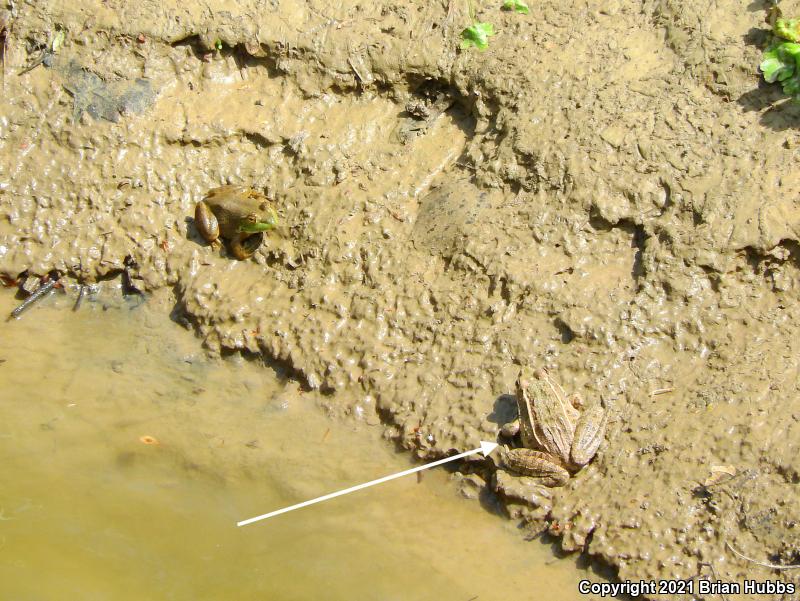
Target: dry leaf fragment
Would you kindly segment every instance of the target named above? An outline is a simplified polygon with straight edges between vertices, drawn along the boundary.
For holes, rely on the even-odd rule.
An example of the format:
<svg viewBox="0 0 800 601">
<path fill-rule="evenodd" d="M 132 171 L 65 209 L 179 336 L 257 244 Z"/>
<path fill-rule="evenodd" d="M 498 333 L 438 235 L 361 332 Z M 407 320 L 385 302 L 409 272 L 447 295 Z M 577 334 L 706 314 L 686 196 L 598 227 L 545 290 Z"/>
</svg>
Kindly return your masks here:
<svg viewBox="0 0 800 601">
<path fill-rule="evenodd" d="M 737 470 L 735 466 L 729 466 L 715 465 L 710 468 L 711 475 L 704 481 L 704 486 L 708 487 L 730 479 L 737 475 Z"/>
</svg>

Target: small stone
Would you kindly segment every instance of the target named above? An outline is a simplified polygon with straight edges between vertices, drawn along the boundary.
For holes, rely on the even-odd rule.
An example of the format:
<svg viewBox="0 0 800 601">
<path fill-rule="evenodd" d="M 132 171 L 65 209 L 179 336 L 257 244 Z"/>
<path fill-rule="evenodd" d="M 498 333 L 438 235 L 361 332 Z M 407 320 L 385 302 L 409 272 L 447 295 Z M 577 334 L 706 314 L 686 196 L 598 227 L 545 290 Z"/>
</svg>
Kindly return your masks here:
<svg viewBox="0 0 800 601">
<path fill-rule="evenodd" d="M 25 279 L 20 288 L 28 294 L 32 294 L 34 292 L 40 287 L 42 279 L 38 276 L 32 275 L 28 275 Z"/>
</svg>

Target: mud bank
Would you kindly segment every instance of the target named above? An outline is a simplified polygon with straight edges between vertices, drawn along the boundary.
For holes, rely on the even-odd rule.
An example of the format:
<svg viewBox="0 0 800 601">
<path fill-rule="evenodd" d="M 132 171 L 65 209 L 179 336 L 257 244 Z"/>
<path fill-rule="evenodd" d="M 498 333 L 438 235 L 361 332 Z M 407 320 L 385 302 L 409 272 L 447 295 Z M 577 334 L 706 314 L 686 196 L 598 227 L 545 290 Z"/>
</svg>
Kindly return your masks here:
<svg viewBox="0 0 800 601">
<path fill-rule="evenodd" d="M 324 391 L 330 412 L 383 420 L 388 436 L 427 459 L 498 437 L 499 425 L 514 415 L 510 395 L 520 365 L 547 366 L 569 391 L 609 399 L 612 415 L 605 443 L 594 462 L 563 488 L 544 491 L 529 503 L 507 498 L 509 515 L 562 537 L 564 550 L 585 550 L 617 568 L 621 579 L 712 576 L 731 581 L 776 575 L 730 552 L 782 565 L 800 560 L 798 341 L 798 180 L 795 130 L 800 109 L 783 103 L 777 90 L 760 86 L 755 68 L 766 32 L 761 6 L 664 2 L 536 3 L 527 18 L 482 4 L 476 14 L 499 29 L 486 52 L 458 51 L 458 34 L 469 18 L 460 3 L 438 4 L 212 3 L 150 4 L 98 3 L 79 10 L 55 2 L 41 7 L 18 3 L 8 43 L 0 160 L 0 270 L 10 276 L 54 270 L 87 282 L 126 271 L 141 291 L 173 287 L 182 312 L 212 349 L 234 348 L 260 352 L 288 366 L 307 386 Z M 226 183 L 250 185 L 274 200 L 282 222 L 251 261 L 236 262 L 206 246 L 192 224 L 193 205 L 209 188 Z M 147 80 L 155 97 L 140 115 L 128 110 L 116 123 L 92 119 L 65 87 L 71 59 L 108 82 Z M 67 34 L 50 67 L 15 75 L 59 28 Z M 493 490 L 502 473 L 477 463 L 470 481 Z M 722 467 L 729 476 L 713 484 L 707 478 Z M 454 102 L 442 111 L 442 94 Z"/>
</svg>

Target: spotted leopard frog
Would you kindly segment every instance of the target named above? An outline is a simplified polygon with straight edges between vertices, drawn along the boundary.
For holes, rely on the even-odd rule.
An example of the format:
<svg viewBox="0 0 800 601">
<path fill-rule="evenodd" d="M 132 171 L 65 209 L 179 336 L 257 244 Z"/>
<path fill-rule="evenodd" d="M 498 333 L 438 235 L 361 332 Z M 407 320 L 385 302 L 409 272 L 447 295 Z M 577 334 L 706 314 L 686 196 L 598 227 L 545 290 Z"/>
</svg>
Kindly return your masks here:
<svg viewBox="0 0 800 601">
<path fill-rule="evenodd" d="M 518 430 L 523 447 L 504 451 L 502 458 L 504 464 L 511 471 L 537 479 L 546 486 L 562 486 L 594 457 L 604 437 L 608 413 L 602 402 L 585 409 L 578 394 L 568 396 L 564 390 L 544 369 L 534 370 L 523 367 L 517 381 L 517 401 L 520 420 L 504 426 L 504 433 L 514 435 Z"/>
</svg>

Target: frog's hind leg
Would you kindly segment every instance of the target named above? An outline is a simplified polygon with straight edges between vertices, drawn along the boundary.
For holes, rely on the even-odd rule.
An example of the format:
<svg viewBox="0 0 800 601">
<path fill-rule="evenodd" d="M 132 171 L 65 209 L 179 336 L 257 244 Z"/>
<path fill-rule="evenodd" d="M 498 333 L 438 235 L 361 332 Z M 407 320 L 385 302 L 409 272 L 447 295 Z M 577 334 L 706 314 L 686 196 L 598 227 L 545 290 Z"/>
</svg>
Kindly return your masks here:
<svg viewBox="0 0 800 601">
<path fill-rule="evenodd" d="M 195 207 L 194 224 L 197 231 L 216 251 L 220 246 L 219 239 L 219 224 L 217 218 L 204 202 L 198 202 Z"/>
<path fill-rule="evenodd" d="M 250 234 L 242 233 L 230 240 L 229 247 L 233 256 L 239 260 L 244 260 L 250 258 L 260 246 L 263 240 L 263 233 L 260 232 L 255 234 Z"/>
<path fill-rule="evenodd" d="M 518 448 L 507 450 L 504 447 L 501 451 L 501 464 L 513 472 L 535 479 L 541 484 L 548 487 L 557 487 L 564 486 L 569 480 L 570 474 L 559 462 L 557 458 L 549 454 L 525 448 Z"/>
<path fill-rule="evenodd" d="M 586 465 L 595 455 L 604 439 L 608 418 L 608 410 L 601 402 L 584 410 L 576 426 L 575 435 L 571 447 L 570 456 L 574 465 L 580 467 Z"/>
</svg>

